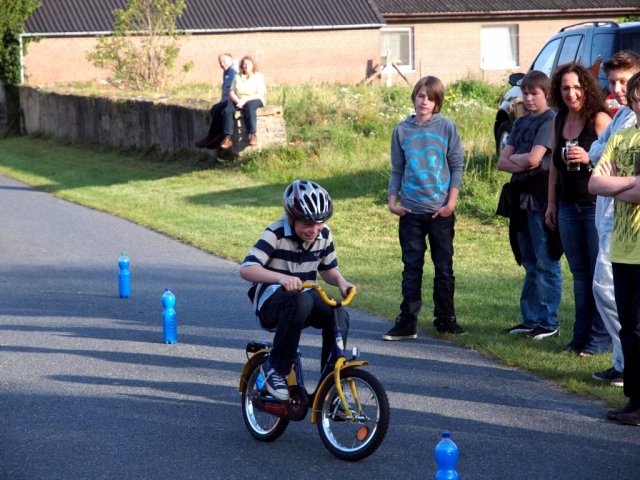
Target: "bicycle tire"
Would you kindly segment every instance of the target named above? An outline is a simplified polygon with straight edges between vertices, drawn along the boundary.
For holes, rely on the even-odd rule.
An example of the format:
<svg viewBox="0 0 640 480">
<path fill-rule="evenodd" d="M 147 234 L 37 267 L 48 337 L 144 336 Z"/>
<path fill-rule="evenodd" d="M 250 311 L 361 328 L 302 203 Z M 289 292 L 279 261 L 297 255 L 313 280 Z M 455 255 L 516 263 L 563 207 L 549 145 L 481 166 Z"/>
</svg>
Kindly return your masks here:
<svg viewBox="0 0 640 480">
<path fill-rule="evenodd" d="M 318 394 L 320 399 L 317 425 L 318 431 L 324 445 L 332 454 L 341 459 L 349 461 L 356 461 L 368 457 L 380 446 L 387 432 L 390 418 L 390 410 L 388 398 L 384 388 L 374 375 L 367 371 L 354 368 L 350 368 L 341 372 L 341 384 L 349 408 L 352 412 L 357 413 L 351 386 L 352 382 L 357 392 L 363 411 L 357 420 L 353 421 L 346 418 L 336 387 L 334 380 L 330 380 Z"/>
<path fill-rule="evenodd" d="M 242 412 L 245 425 L 252 436 L 256 439 L 263 442 L 272 442 L 279 438 L 284 432 L 289 424 L 289 420 L 281 418 L 264 411 L 255 408 L 251 400 L 257 392 L 256 385 L 256 379 L 260 370 L 261 364 L 257 364 L 253 369 L 250 374 L 242 392 Z"/>
</svg>

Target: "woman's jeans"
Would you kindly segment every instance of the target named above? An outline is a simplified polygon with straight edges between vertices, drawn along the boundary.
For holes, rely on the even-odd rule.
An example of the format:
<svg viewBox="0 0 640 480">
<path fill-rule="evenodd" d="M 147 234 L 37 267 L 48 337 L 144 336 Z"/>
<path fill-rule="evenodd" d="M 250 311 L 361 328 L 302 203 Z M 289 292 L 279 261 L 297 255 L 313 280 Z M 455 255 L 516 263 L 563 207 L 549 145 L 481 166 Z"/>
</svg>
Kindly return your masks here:
<svg viewBox="0 0 640 480">
<path fill-rule="evenodd" d="M 455 216 L 432 218 L 432 213 L 409 213 L 399 218 L 399 237 L 404 267 L 402 275 L 402 290 L 403 300 L 401 304 L 401 323 L 415 327 L 422 303 L 421 298 L 424 258 L 427 249 L 426 238 L 428 237 L 435 274 L 433 288 L 434 315 L 436 319 L 455 319 L 454 297 L 455 281 L 453 270 L 453 247 Z"/>
<path fill-rule="evenodd" d="M 595 202 L 575 203 L 560 202 L 558 214 L 558 227 L 563 248 L 574 280 L 575 316 L 572 339 L 568 346 L 573 350 L 590 353 L 603 353 L 609 350 L 611 343 L 610 337 L 596 308 L 592 289 L 594 272 L 598 251 L 598 235 L 595 224 Z"/>
<path fill-rule="evenodd" d="M 551 258 L 549 252 L 549 236 L 544 227 L 544 213 L 525 213 L 526 222 L 524 231 L 518 232 L 518 242 L 522 257 L 522 265 L 525 270 L 525 275 L 520 300 L 523 323 L 531 328 L 539 326 L 549 329 L 557 329 L 559 324 L 558 319 L 558 311 L 562 296 L 562 274 L 560 261 Z"/>
<path fill-rule="evenodd" d="M 223 133 L 228 136 L 232 136 L 234 128 L 234 116 L 237 111 L 241 111 L 244 118 L 247 134 L 256 134 L 257 130 L 257 115 L 256 113 L 257 109 L 264 106 L 262 100 L 250 100 L 244 104 L 243 109 L 238 109 L 233 102 L 229 102 L 223 111 Z"/>
</svg>

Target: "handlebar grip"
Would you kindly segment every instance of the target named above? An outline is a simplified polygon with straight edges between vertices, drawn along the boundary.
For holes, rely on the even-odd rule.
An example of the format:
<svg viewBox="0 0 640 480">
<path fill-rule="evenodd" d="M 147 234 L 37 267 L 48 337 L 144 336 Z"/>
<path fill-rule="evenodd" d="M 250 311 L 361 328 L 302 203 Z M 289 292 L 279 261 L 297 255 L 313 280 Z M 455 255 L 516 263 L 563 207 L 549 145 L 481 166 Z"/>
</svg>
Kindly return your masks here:
<svg viewBox="0 0 640 480">
<path fill-rule="evenodd" d="M 341 302 L 336 300 L 329 297 L 321 286 L 315 283 L 310 281 L 305 281 L 301 287 L 302 289 L 309 288 L 316 290 L 324 302 L 333 307 L 340 306 L 345 306 L 349 305 L 357 293 L 355 287 L 349 289 L 349 292 L 346 298 Z"/>
</svg>

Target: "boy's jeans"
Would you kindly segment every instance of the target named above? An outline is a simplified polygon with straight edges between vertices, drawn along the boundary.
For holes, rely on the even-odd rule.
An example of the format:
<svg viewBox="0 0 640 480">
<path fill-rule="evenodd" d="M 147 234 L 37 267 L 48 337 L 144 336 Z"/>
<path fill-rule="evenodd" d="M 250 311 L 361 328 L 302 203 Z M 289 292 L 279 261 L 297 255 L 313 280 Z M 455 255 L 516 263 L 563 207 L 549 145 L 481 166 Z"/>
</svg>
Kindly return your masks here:
<svg viewBox="0 0 640 480">
<path fill-rule="evenodd" d="M 518 242 L 522 257 L 522 265 L 526 272 L 523 284 L 520 301 L 523 323 L 532 328 L 539 326 L 549 329 L 558 329 L 558 311 L 562 295 L 562 275 L 560 261 L 549 257 L 549 237 L 544 228 L 544 217 L 542 213 L 526 213 L 526 230 L 518 232 Z"/>
<path fill-rule="evenodd" d="M 400 308 L 402 322 L 415 327 L 422 303 L 421 297 L 424 257 L 427 249 L 426 238 L 428 237 L 435 273 L 433 287 L 434 316 L 438 319 L 446 319 L 455 318 L 454 298 L 455 282 L 453 271 L 453 247 L 455 216 L 432 218 L 432 213 L 409 213 L 399 218 L 399 237 L 402 253 L 402 259 L 404 266 L 402 277 L 402 290 L 403 300 Z"/>
<path fill-rule="evenodd" d="M 325 303 L 316 291 L 310 290 L 302 292 L 296 291 L 289 292 L 280 287 L 262 306 L 258 315 L 263 328 L 276 329 L 270 359 L 271 367 L 284 377 L 289 373 L 297 351 L 302 330 L 309 325 L 322 330 L 321 370 L 324 367 L 334 343 L 333 316 L 332 308 Z M 349 324 L 348 313 L 342 308 L 338 309 L 339 317 L 339 326 L 346 346 Z"/>
<path fill-rule="evenodd" d="M 595 206 L 592 202 L 579 204 L 560 202 L 558 216 L 558 226 L 563 247 L 574 280 L 575 316 L 573 331 L 573 338 L 568 345 L 573 349 L 590 353 L 603 353 L 609 350 L 611 341 L 596 307 L 592 289 L 593 281 L 593 274 L 598 253 L 598 235 L 595 225 Z"/>
<path fill-rule="evenodd" d="M 623 373 L 624 379 L 624 394 L 635 401 L 640 401 L 640 265 L 612 263 L 617 309 L 621 325 L 620 338 L 624 355 L 625 364 Z"/>
<path fill-rule="evenodd" d="M 595 302 L 604 324 L 611 338 L 613 347 L 612 362 L 613 367 L 619 372 L 624 372 L 624 362 L 619 333 L 621 326 L 618 316 L 615 298 L 612 268 L 609 258 L 611 235 L 614 222 L 614 216 L 613 197 L 607 197 L 597 196 L 595 220 L 599 236 L 599 251 L 594 272 L 593 291 Z"/>
</svg>

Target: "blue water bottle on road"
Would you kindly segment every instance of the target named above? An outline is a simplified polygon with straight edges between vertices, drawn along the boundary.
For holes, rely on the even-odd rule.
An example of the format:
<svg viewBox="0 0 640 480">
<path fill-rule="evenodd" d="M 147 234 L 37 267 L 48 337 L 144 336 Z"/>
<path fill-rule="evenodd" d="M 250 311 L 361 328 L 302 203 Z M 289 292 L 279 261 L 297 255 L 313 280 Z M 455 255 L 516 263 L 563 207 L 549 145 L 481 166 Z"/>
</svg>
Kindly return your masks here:
<svg viewBox="0 0 640 480">
<path fill-rule="evenodd" d="M 178 342 L 177 333 L 177 325 L 176 312 L 174 307 L 175 305 L 175 295 L 167 288 L 162 296 L 163 314 L 163 339 L 165 344 L 174 344 Z"/>
<path fill-rule="evenodd" d="M 130 298 L 130 272 L 129 270 L 130 260 L 125 253 L 124 250 L 118 260 L 119 272 L 119 294 L 120 298 Z"/>
<path fill-rule="evenodd" d="M 456 470 L 456 465 L 458 458 L 458 448 L 451 438 L 450 432 L 442 432 L 442 438 L 435 448 L 435 460 L 438 466 L 438 470 L 435 476 L 435 480 L 458 480 L 459 476 Z"/>
</svg>

